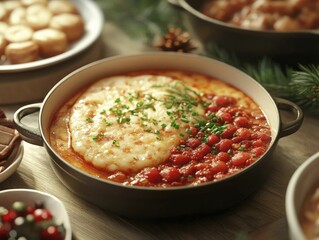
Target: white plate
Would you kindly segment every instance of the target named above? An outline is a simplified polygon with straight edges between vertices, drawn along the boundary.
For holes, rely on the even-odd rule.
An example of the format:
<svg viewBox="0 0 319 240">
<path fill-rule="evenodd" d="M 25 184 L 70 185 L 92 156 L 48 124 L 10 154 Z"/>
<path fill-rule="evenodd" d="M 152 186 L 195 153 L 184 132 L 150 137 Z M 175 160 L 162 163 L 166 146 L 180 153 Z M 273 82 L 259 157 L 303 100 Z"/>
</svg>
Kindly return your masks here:
<svg viewBox="0 0 319 240">
<path fill-rule="evenodd" d="M 35 190 L 29 189 L 12 189 L 0 191 L 0 206 L 3 206 L 9 209 L 14 201 L 22 201 L 28 204 L 33 204 L 36 202 L 41 202 L 44 204 L 45 208 L 49 210 L 52 214 L 55 220 L 59 222 L 63 223 L 66 233 L 65 240 L 72 240 L 72 234 L 70 220 L 64 205 L 59 199 L 52 195 L 47 193 Z"/>
<path fill-rule="evenodd" d="M 103 27 L 104 21 L 104 17 L 102 12 L 98 5 L 94 1 L 90 0 L 71 0 L 77 7 L 80 13 L 84 20 L 85 24 L 85 33 L 83 37 L 76 42 L 71 45 L 69 49 L 65 52 L 56 56 L 27 63 L 19 64 L 15 64 L 3 63 L 0 67 L 0 72 L 15 72 L 26 71 L 41 68 L 52 65 L 65 60 L 79 53 L 91 45 L 101 34 Z"/>
<path fill-rule="evenodd" d="M 8 161 L 13 161 L 8 167 L 4 169 L 4 171 L 0 173 L 0 183 L 7 179 L 9 177 L 16 171 L 20 164 L 23 156 L 24 150 L 23 143 L 22 141 L 19 145 L 19 147 L 16 147 L 11 154 L 8 159 Z"/>
</svg>

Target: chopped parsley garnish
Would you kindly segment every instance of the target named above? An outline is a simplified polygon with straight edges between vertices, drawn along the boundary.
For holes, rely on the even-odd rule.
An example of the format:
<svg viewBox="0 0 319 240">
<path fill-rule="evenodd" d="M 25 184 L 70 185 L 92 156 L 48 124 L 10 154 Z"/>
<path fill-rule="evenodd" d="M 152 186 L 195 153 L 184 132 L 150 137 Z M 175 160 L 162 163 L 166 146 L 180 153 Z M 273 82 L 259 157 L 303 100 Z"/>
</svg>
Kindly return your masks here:
<svg viewBox="0 0 319 240">
<path fill-rule="evenodd" d="M 208 134 L 213 133 L 220 134 L 227 127 L 216 124 L 217 118 L 214 116 L 209 117 L 209 120 L 199 115 L 198 108 L 206 109 L 205 108 L 208 104 L 202 94 L 189 87 L 180 81 L 174 81 L 166 85 L 153 85 L 152 88 L 160 88 L 165 93 L 159 97 L 155 97 L 150 94 L 145 94 L 141 92 L 128 92 L 119 97 L 114 100 L 114 104 L 107 110 L 103 109 L 100 113 L 104 116 L 103 120 L 107 126 L 113 125 L 107 120 L 107 116 L 111 116 L 115 117 L 118 124 L 130 124 L 132 121 L 132 117 L 139 118 L 142 122 L 140 123 L 146 132 L 157 134 L 157 139 L 161 139 L 161 131 L 165 131 L 169 126 L 175 129 L 179 129 L 186 126 L 192 122 L 194 127 L 199 129 L 205 136 L 201 139 L 206 142 Z M 156 119 L 150 114 L 149 110 L 156 112 L 155 104 L 161 104 L 166 110 L 166 117 L 171 120 L 167 123 L 161 123 L 161 119 Z M 184 137 L 191 132 L 188 126 L 184 132 L 180 133 L 180 137 Z M 92 123 L 93 119 L 88 117 L 85 121 Z M 113 144 L 118 146 L 118 142 L 114 140 Z M 97 140 L 98 136 L 94 136 L 92 140 Z"/>
<path fill-rule="evenodd" d="M 245 146 L 243 145 L 241 145 L 238 149 L 238 151 L 244 151 L 245 150 Z"/>
<path fill-rule="evenodd" d="M 93 123 L 93 119 L 89 117 L 87 119 L 86 117 L 86 122 L 91 123 Z"/>
<path fill-rule="evenodd" d="M 109 121 L 108 122 L 105 118 L 104 121 L 106 125 L 107 126 L 111 126 L 112 125 Z"/>
<path fill-rule="evenodd" d="M 112 143 L 114 146 L 119 147 L 120 147 L 120 142 L 117 140 L 113 140 Z"/>
</svg>

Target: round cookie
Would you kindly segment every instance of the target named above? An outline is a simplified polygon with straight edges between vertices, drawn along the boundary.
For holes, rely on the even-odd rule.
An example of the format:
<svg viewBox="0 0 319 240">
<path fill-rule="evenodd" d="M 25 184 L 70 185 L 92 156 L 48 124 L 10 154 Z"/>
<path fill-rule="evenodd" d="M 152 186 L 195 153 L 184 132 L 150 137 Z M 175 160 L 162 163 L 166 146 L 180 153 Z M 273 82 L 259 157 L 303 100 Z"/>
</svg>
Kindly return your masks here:
<svg viewBox="0 0 319 240">
<path fill-rule="evenodd" d="M 35 42 L 31 41 L 27 41 L 25 42 L 11 43 L 6 47 L 5 52 L 6 57 L 9 62 L 15 64 L 31 62 L 37 60 L 39 55 L 39 48 L 37 44 Z"/>
<path fill-rule="evenodd" d="M 50 12 L 46 6 L 39 4 L 35 4 L 28 7 L 27 6 L 25 20 L 27 25 L 31 27 L 32 29 L 37 30 L 41 29 L 46 28 L 48 27 L 52 17 L 52 13 Z"/>
<path fill-rule="evenodd" d="M 6 40 L 10 43 L 17 42 L 22 42 L 31 40 L 34 32 L 30 27 L 23 25 L 12 25 L 14 26 L 9 26 L 6 30 L 4 35 L 5 35 Z"/>
<path fill-rule="evenodd" d="M 25 24 L 26 8 L 22 7 L 18 7 L 13 10 L 12 11 L 10 14 L 8 18 L 8 23 L 11 25 L 18 25 Z"/>
<path fill-rule="evenodd" d="M 69 42 L 72 42 L 77 40 L 83 35 L 84 31 L 84 24 L 82 18 L 78 15 L 67 13 L 63 13 L 52 17 L 50 24 L 50 27 L 56 29 L 60 30 L 65 33 Z"/>
<path fill-rule="evenodd" d="M 40 4 L 47 5 L 47 2 L 49 1 L 45 0 L 21 0 L 22 5 L 27 6 L 29 6 L 35 4 Z"/>
<path fill-rule="evenodd" d="M 53 0 L 49 1 L 47 6 L 50 11 L 53 13 L 51 14 L 57 15 L 63 13 L 67 13 L 78 14 L 78 11 L 76 6 L 72 2 L 63 0 Z"/>
<path fill-rule="evenodd" d="M 43 57 L 51 57 L 62 53 L 66 51 L 68 47 L 67 37 L 66 36 L 63 32 L 56 29 L 55 29 L 48 28 L 36 31 L 33 35 L 33 39 L 39 46 L 40 51 L 40 55 Z"/>
</svg>

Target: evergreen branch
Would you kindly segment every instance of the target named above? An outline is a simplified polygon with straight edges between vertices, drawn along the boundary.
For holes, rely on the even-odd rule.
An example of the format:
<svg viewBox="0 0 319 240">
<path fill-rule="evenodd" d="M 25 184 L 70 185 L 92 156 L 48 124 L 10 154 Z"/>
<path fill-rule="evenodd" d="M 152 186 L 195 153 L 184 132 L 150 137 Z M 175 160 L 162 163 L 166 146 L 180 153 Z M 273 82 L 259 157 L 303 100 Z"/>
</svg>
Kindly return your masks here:
<svg viewBox="0 0 319 240">
<path fill-rule="evenodd" d="M 282 66 L 278 64 L 270 59 L 265 57 L 261 59 L 255 63 L 241 61 L 236 55 L 225 50 L 211 43 L 206 47 L 206 53 L 208 56 L 216 59 L 231 65 L 241 70 L 246 73 L 253 78 L 267 89 L 271 94 L 275 96 L 280 97 L 290 98 L 291 94 L 289 85 L 292 69 L 287 66 Z"/>
<path fill-rule="evenodd" d="M 319 115 L 319 66 L 311 65 L 309 66 L 299 65 L 300 70 L 293 72 L 291 81 L 290 85 L 291 89 L 294 94 L 294 99 L 297 104 L 304 108 L 308 110 L 308 112 L 315 115 Z"/>
<path fill-rule="evenodd" d="M 255 64 L 249 63 L 245 63 L 241 69 L 257 81 L 262 85 L 273 95 L 279 97 L 287 98 L 291 98 L 291 90 L 289 86 L 290 78 L 292 71 L 292 69 L 287 66 L 282 66 L 278 64 L 267 58 L 263 58 Z"/>
</svg>

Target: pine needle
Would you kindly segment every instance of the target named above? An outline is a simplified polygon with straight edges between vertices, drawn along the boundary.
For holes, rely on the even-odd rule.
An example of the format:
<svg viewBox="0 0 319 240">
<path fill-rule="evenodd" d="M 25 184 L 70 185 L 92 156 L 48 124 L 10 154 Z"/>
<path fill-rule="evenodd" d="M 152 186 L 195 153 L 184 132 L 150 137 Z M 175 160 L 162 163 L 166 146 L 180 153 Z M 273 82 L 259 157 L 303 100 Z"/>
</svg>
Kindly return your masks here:
<svg viewBox="0 0 319 240">
<path fill-rule="evenodd" d="M 289 83 L 290 82 L 289 77 L 291 74 L 291 68 L 277 64 L 271 60 L 267 58 L 263 58 L 255 64 L 249 63 L 244 64 L 242 70 L 252 77 L 262 85 L 273 95 L 279 97 L 290 98 L 291 94 Z"/>
<path fill-rule="evenodd" d="M 225 50 L 211 43 L 207 46 L 206 50 L 207 56 L 211 57 L 236 67 L 249 75 L 257 81 L 262 85 L 273 95 L 279 97 L 283 97 L 288 98 L 291 96 L 289 84 L 292 69 L 286 66 L 282 66 L 276 63 L 270 59 L 265 57 L 254 63 L 241 61 L 236 55 Z"/>
<path fill-rule="evenodd" d="M 315 115 L 319 115 L 319 66 L 311 65 L 307 66 L 299 65 L 300 70 L 292 73 L 292 77 L 290 85 L 291 89 L 294 94 L 294 101 L 298 104 L 308 112 Z"/>
</svg>

